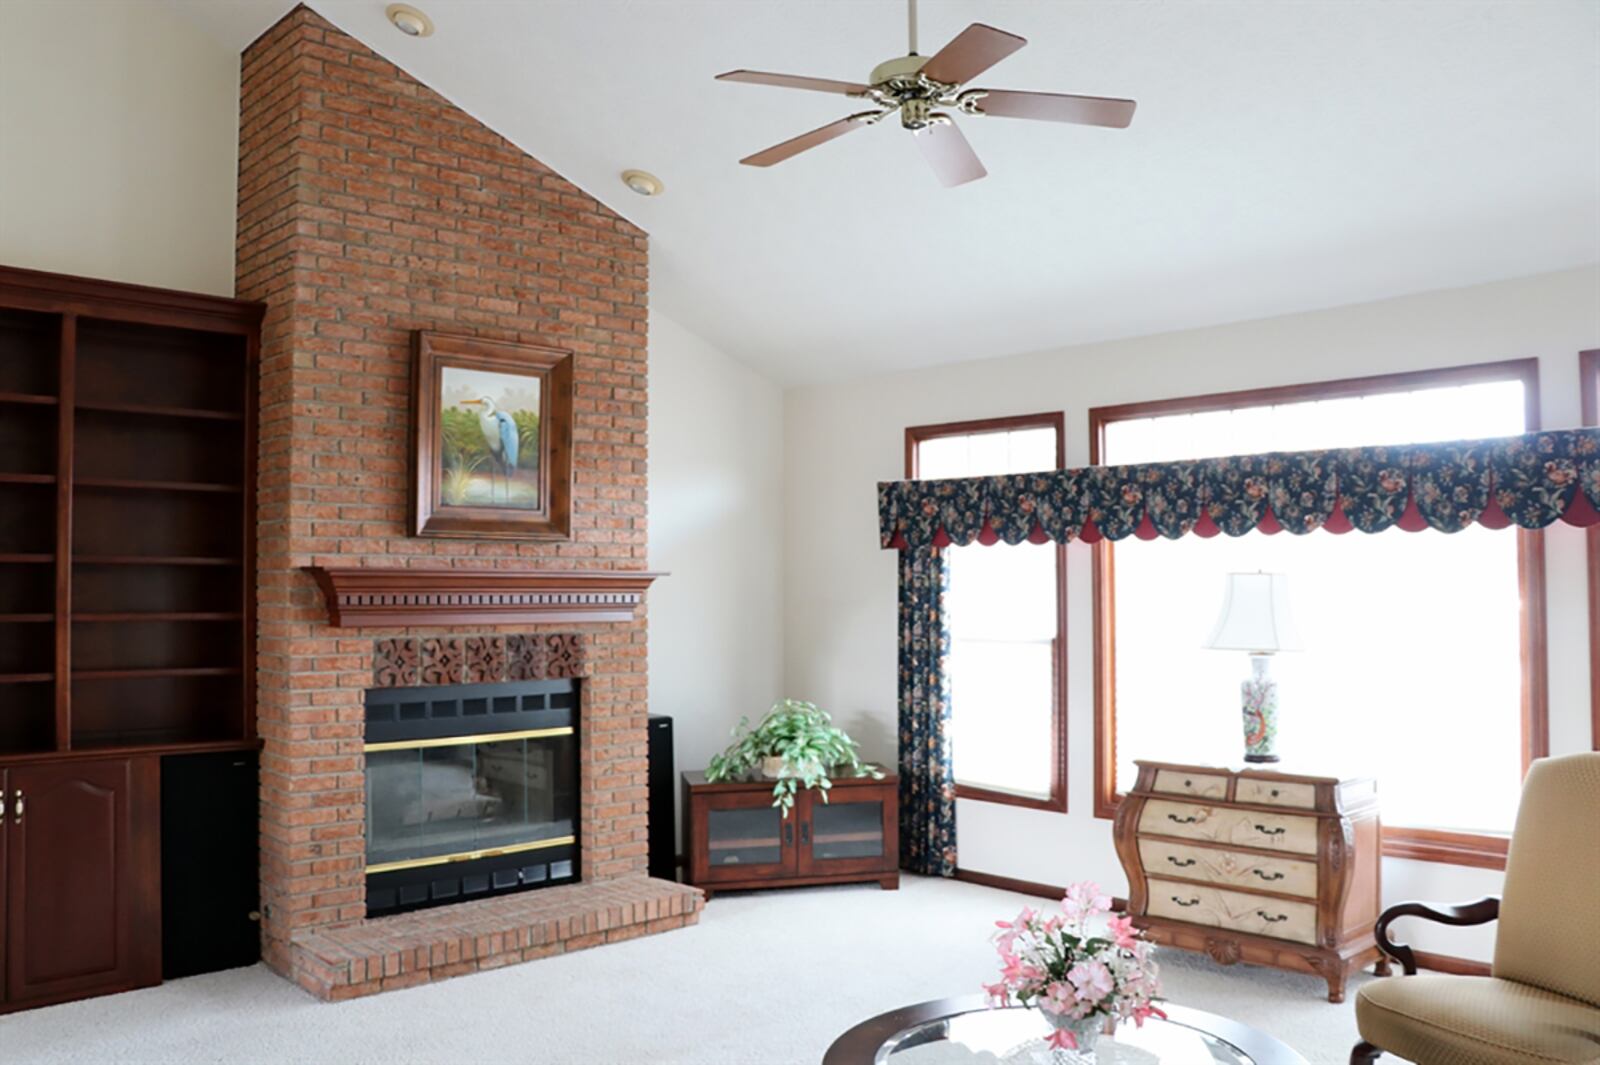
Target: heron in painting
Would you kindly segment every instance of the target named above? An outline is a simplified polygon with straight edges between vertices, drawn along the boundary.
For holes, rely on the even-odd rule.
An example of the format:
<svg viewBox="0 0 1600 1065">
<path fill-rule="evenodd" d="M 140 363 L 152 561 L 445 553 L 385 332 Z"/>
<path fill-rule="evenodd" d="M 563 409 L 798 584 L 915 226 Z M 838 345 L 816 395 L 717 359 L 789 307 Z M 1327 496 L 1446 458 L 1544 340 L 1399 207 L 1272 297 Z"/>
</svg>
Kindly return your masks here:
<svg viewBox="0 0 1600 1065">
<path fill-rule="evenodd" d="M 475 400 L 466 400 L 464 405 L 479 407 L 479 425 L 491 458 L 505 480 L 507 502 L 510 502 L 510 480 L 518 466 L 519 446 L 519 431 L 511 415 L 497 409 L 491 398 L 483 396 Z"/>
</svg>

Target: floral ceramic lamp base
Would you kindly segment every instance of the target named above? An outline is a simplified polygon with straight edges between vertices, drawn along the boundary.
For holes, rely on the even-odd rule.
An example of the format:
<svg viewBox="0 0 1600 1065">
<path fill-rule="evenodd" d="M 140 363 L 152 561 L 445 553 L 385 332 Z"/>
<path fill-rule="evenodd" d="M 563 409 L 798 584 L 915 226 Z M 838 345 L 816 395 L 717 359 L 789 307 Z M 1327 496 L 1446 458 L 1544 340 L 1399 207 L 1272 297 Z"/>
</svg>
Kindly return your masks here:
<svg viewBox="0 0 1600 1065">
<path fill-rule="evenodd" d="M 1278 694 L 1277 683 L 1270 675 L 1269 668 L 1271 656 L 1267 654 L 1251 654 L 1251 676 L 1241 682 L 1242 719 L 1246 751 L 1244 757 L 1247 762 L 1260 763 L 1278 762 L 1279 757 L 1275 750 L 1278 728 Z"/>
</svg>

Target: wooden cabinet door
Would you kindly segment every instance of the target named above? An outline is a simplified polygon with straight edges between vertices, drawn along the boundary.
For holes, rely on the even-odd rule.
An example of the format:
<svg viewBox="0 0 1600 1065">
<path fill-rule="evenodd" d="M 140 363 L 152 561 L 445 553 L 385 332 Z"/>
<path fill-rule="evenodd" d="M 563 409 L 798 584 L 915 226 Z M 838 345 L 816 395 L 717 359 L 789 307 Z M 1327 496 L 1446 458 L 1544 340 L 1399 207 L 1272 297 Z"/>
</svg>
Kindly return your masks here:
<svg viewBox="0 0 1600 1065">
<path fill-rule="evenodd" d="M 898 832 L 897 807 L 891 786 L 857 786 L 831 788 L 826 803 L 820 790 L 807 790 L 798 795 L 795 813 L 800 819 L 799 871 L 801 876 L 820 876 L 894 871 L 898 863 Z"/>
<path fill-rule="evenodd" d="M 159 983 L 160 964 L 158 767 L 154 758 L 62 762 L 12 767 L 8 772 L 11 812 L 7 825 L 6 958 L 6 1003 L 9 1008 Z"/>
<path fill-rule="evenodd" d="M 8 889 L 7 860 L 10 821 L 11 817 L 11 793 L 9 789 L 9 771 L 0 767 L 0 1010 L 7 1001 L 6 977 L 7 967 L 7 934 L 8 914 L 7 903 Z"/>
<path fill-rule="evenodd" d="M 692 834 L 690 883 L 709 885 L 793 876 L 796 868 L 798 818 L 793 810 L 786 819 L 778 808 L 773 807 L 770 790 L 702 793 L 691 795 L 690 830 Z"/>
</svg>

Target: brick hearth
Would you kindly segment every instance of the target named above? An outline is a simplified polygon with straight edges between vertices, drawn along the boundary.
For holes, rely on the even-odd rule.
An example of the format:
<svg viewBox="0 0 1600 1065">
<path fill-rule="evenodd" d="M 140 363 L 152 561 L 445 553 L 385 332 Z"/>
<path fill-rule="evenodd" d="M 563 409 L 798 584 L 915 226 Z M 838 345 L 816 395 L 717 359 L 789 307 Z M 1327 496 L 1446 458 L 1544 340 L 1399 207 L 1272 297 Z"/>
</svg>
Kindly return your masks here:
<svg viewBox="0 0 1600 1065">
<path fill-rule="evenodd" d="M 699 913 L 682 889 L 646 880 L 646 625 L 643 606 L 630 621 L 543 625 L 336 629 L 307 566 L 639 570 L 646 566 L 646 234 L 308 9 L 300 6 L 247 48 L 242 59 L 237 294 L 268 303 L 262 334 L 258 536 L 259 646 L 256 702 L 262 751 L 262 896 L 264 956 L 269 965 L 322 995 L 353 994 L 512 960 L 548 950 L 594 943 L 592 936 L 664 930 Z M 536 635 L 581 634 L 586 654 L 580 730 L 582 885 L 365 922 L 363 692 L 376 684 L 376 640 L 473 640 Z M 560 543 L 418 539 L 407 536 L 409 385 L 412 332 L 434 330 L 565 348 L 575 354 L 573 535 Z M 621 897 L 658 915 L 616 924 L 608 915 Z M 408 967 L 387 976 L 370 959 L 410 952 Z M 460 956 L 468 927 L 474 953 Z"/>
<path fill-rule="evenodd" d="M 568 885 L 318 930 L 298 937 L 294 977 L 302 986 L 325 998 L 340 1000 L 624 940 L 695 924 L 705 901 L 700 889 L 648 878 L 632 877 L 599 883 Z"/>
</svg>

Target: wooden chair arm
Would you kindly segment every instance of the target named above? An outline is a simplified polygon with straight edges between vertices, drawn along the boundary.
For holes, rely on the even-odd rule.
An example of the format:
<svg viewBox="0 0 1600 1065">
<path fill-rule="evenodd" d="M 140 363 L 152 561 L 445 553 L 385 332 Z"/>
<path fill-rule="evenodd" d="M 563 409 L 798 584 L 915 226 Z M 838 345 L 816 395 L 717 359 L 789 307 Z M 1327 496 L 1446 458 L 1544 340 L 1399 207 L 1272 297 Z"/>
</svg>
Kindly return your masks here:
<svg viewBox="0 0 1600 1065">
<path fill-rule="evenodd" d="M 1435 922 L 1455 926 L 1469 926 L 1482 924 L 1498 919 L 1500 898 L 1492 896 L 1468 903 L 1436 905 L 1418 902 L 1402 902 L 1385 910 L 1377 921 L 1374 932 L 1377 944 L 1384 954 L 1399 962 L 1406 975 L 1415 975 L 1417 968 L 1413 950 L 1406 944 L 1393 942 L 1388 935 L 1389 925 L 1398 918 L 1410 916 L 1422 917 Z"/>
</svg>

